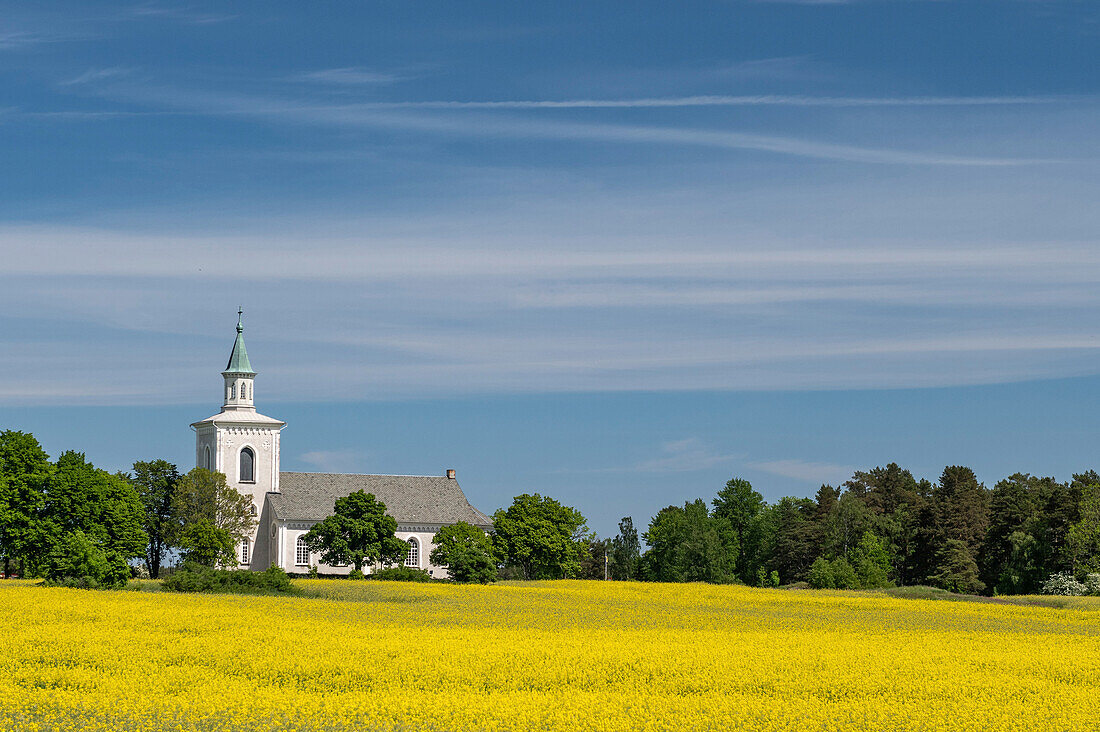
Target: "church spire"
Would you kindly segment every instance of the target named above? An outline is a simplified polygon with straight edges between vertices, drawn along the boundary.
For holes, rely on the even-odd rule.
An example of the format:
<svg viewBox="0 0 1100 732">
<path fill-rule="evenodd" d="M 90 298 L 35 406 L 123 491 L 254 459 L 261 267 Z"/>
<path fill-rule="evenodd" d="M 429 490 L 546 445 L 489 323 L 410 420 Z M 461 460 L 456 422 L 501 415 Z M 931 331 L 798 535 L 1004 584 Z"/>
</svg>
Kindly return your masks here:
<svg viewBox="0 0 1100 732">
<path fill-rule="evenodd" d="M 223 374 L 247 374 L 256 375 L 250 364 L 243 338 L 243 327 L 242 323 L 243 309 L 239 307 L 238 314 L 238 322 L 236 327 L 237 335 L 227 366 Z"/>
<path fill-rule="evenodd" d="M 239 308 L 238 313 L 237 334 L 226 369 L 222 373 L 225 384 L 223 410 L 236 410 L 255 411 L 253 389 L 253 381 L 256 373 L 251 366 L 244 343 L 242 322 L 243 314 L 243 308 Z"/>
</svg>

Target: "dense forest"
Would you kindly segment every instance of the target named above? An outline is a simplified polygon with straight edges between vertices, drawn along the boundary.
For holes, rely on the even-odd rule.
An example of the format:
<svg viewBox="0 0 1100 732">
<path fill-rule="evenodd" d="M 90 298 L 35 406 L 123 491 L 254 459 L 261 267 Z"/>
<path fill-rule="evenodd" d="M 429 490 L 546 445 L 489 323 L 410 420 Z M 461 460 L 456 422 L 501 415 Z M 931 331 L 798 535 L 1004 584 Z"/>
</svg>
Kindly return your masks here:
<svg viewBox="0 0 1100 732">
<path fill-rule="evenodd" d="M 969 467 L 948 466 L 934 484 L 892 464 L 856 473 L 840 487 L 823 485 L 812 498 L 784 497 L 771 504 L 745 480 L 733 478 L 708 502 L 701 499 L 661 509 L 640 534 L 630 517 L 623 518 L 615 538 L 601 539 L 588 530 L 583 514 L 548 497 L 524 494 L 493 514 L 495 532 L 483 542 L 463 537 L 464 546 L 477 548 L 481 582 L 494 564 L 500 577 L 510 579 L 582 577 L 671 582 L 743 583 L 758 586 L 804 584 L 816 588 L 870 588 L 891 585 L 931 585 L 960 593 L 1013 594 L 1100 592 L 1100 475 L 1093 471 L 1075 475 L 1069 482 L 1017 473 L 987 489 Z M 244 500 L 225 484 L 223 475 L 197 468 L 183 476 L 167 461 L 136 462 L 132 473 L 109 473 L 91 465 L 80 452 L 65 452 L 52 463 L 33 435 L 15 431 L 0 432 L 0 561 L 5 575 L 62 577 L 90 572 L 112 584 L 123 581 L 140 565 L 155 577 L 168 552 L 209 565 L 235 565 L 235 548 L 253 525 Z"/>
<path fill-rule="evenodd" d="M 631 519 L 623 519 L 618 537 L 605 544 L 615 576 L 658 581 L 738 582 L 767 586 L 805 582 L 812 587 L 859 588 L 923 584 L 963 593 L 1038 594 L 1053 575 L 1066 580 L 1087 580 L 1100 571 L 1100 475 L 1093 471 L 1075 475 L 1070 483 L 1018 473 L 1001 480 L 991 490 L 979 482 L 970 467 L 946 466 L 936 483 L 918 479 L 894 463 L 854 474 L 842 487 L 823 485 L 813 498 L 785 497 L 770 505 L 746 480 L 732 478 L 708 505 L 703 499 L 661 509 L 641 535 L 650 548 L 634 561 L 631 549 L 639 543 Z"/>
</svg>

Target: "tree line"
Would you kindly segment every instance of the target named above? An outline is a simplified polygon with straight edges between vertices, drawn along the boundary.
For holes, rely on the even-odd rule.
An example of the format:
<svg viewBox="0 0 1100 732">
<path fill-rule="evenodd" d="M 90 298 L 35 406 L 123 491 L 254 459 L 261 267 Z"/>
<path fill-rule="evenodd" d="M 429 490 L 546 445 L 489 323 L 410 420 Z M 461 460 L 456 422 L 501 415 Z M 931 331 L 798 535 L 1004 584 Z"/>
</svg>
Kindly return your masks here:
<svg viewBox="0 0 1100 732">
<path fill-rule="evenodd" d="M 235 563 L 237 547 L 256 525 L 250 500 L 229 488 L 222 474 L 199 467 L 182 476 L 168 461 L 134 462 L 132 473 L 111 473 L 93 466 L 82 453 L 67 450 L 52 462 L 32 434 L 9 430 L 0 432 L 0 559 L 4 576 L 19 575 L 59 581 L 81 577 L 92 584 L 114 586 L 129 580 L 133 561 L 141 559 L 152 577 L 158 577 L 163 559 L 173 549 L 183 558 L 203 564 Z"/>
<path fill-rule="evenodd" d="M 946 466 L 936 483 L 916 479 L 911 472 L 892 463 L 866 471 L 857 471 L 843 486 L 822 485 L 813 498 L 784 497 L 769 505 L 747 480 L 731 478 L 708 504 L 700 499 L 660 510 L 642 536 L 649 548 L 642 554 L 632 520 L 624 517 L 618 537 L 592 548 L 608 547 L 614 578 L 662 581 L 738 582 L 765 587 L 804 582 L 813 587 L 864 588 L 897 585 L 930 585 L 960 593 L 1037 594 L 1053 575 L 1082 579 L 1100 572 L 1100 476 L 1094 470 L 1075 475 L 1069 483 L 1017 472 L 987 489 L 967 466 Z"/>
<path fill-rule="evenodd" d="M 436 535 L 430 560 L 460 581 L 578 578 L 680 582 L 742 583 L 761 587 L 805 583 L 811 587 L 856 588 L 924 584 L 964 593 L 1037 594 L 1053 576 L 1067 586 L 1100 572 L 1100 476 L 1094 470 L 1075 475 L 1069 482 L 1017 473 L 986 489 L 969 467 L 947 466 L 935 484 L 893 464 L 856 473 L 841 486 L 822 485 L 813 498 L 786 496 L 771 504 L 746 480 L 733 477 L 709 502 L 701 498 L 661 509 L 641 532 L 624 516 L 615 537 L 602 539 L 589 529 L 581 512 L 550 497 L 525 493 L 494 513 L 491 534 L 464 523 L 442 528 Z M 52 462 L 32 434 L 0 431 L 0 558 L 5 576 L 90 577 L 107 586 L 126 581 L 136 559 L 156 578 L 168 553 L 208 567 L 237 565 L 237 550 L 257 521 L 250 500 L 228 487 L 222 473 L 198 468 L 183 475 L 167 460 L 135 462 L 131 473 L 112 473 L 93 467 L 80 452 L 68 451 Z M 395 538 L 396 522 L 374 496 L 359 492 L 337 500 L 332 516 L 312 527 L 305 541 L 328 565 L 350 564 L 357 575 L 365 565 L 399 564 L 407 545 Z"/>
</svg>

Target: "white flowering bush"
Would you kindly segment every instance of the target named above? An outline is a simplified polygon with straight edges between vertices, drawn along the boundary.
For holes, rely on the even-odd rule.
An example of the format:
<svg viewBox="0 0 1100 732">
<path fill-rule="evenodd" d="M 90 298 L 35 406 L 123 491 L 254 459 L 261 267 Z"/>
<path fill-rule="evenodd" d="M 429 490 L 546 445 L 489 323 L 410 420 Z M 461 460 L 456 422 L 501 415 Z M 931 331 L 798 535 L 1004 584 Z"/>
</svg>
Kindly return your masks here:
<svg viewBox="0 0 1100 732">
<path fill-rule="evenodd" d="M 1086 594 L 1087 588 L 1085 584 L 1076 580 L 1072 574 L 1066 573 L 1058 573 L 1051 575 L 1042 587 L 1042 593 L 1046 595 L 1079 596 Z"/>
<path fill-rule="evenodd" d="M 1100 574 L 1095 573 L 1087 574 L 1084 584 L 1087 595 L 1100 595 Z"/>
</svg>

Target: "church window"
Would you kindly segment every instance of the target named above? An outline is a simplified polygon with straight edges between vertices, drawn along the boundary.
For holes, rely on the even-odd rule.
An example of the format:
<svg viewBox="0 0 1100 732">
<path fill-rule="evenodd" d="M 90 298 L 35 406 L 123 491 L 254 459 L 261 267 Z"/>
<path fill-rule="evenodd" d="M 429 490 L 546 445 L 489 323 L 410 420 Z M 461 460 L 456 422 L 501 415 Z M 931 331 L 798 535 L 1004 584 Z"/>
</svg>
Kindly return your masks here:
<svg viewBox="0 0 1100 732">
<path fill-rule="evenodd" d="M 408 541 L 408 551 L 405 560 L 405 565 L 408 567 L 419 567 L 419 542 L 414 538 L 410 538 Z"/>
<path fill-rule="evenodd" d="M 204 448 L 204 467 L 208 470 L 212 469 L 210 453 L 210 448 L 207 444 Z"/>
<path fill-rule="evenodd" d="M 240 461 L 239 482 L 255 482 L 255 454 L 251 448 L 245 447 L 240 454 Z"/>
<path fill-rule="evenodd" d="M 257 516 L 258 513 L 255 504 L 250 505 L 250 515 L 253 516 Z"/>
<path fill-rule="evenodd" d="M 235 397 L 235 384 L 231 384 L 229 388 L 229 398 L 232 399 Z"/>
<path fill-rule="evenodd" d="M 309 564 L 309 549 L 303 537 L 298 537 L 296 544 L 296 565 L 305 566 Z"/>
<path fill-rule="evenodd" d="M 249 543 L 247 539 L 242 541 L 240 550 L 241 560 L 242 564 L 249 564 Z"/>
</svg>

